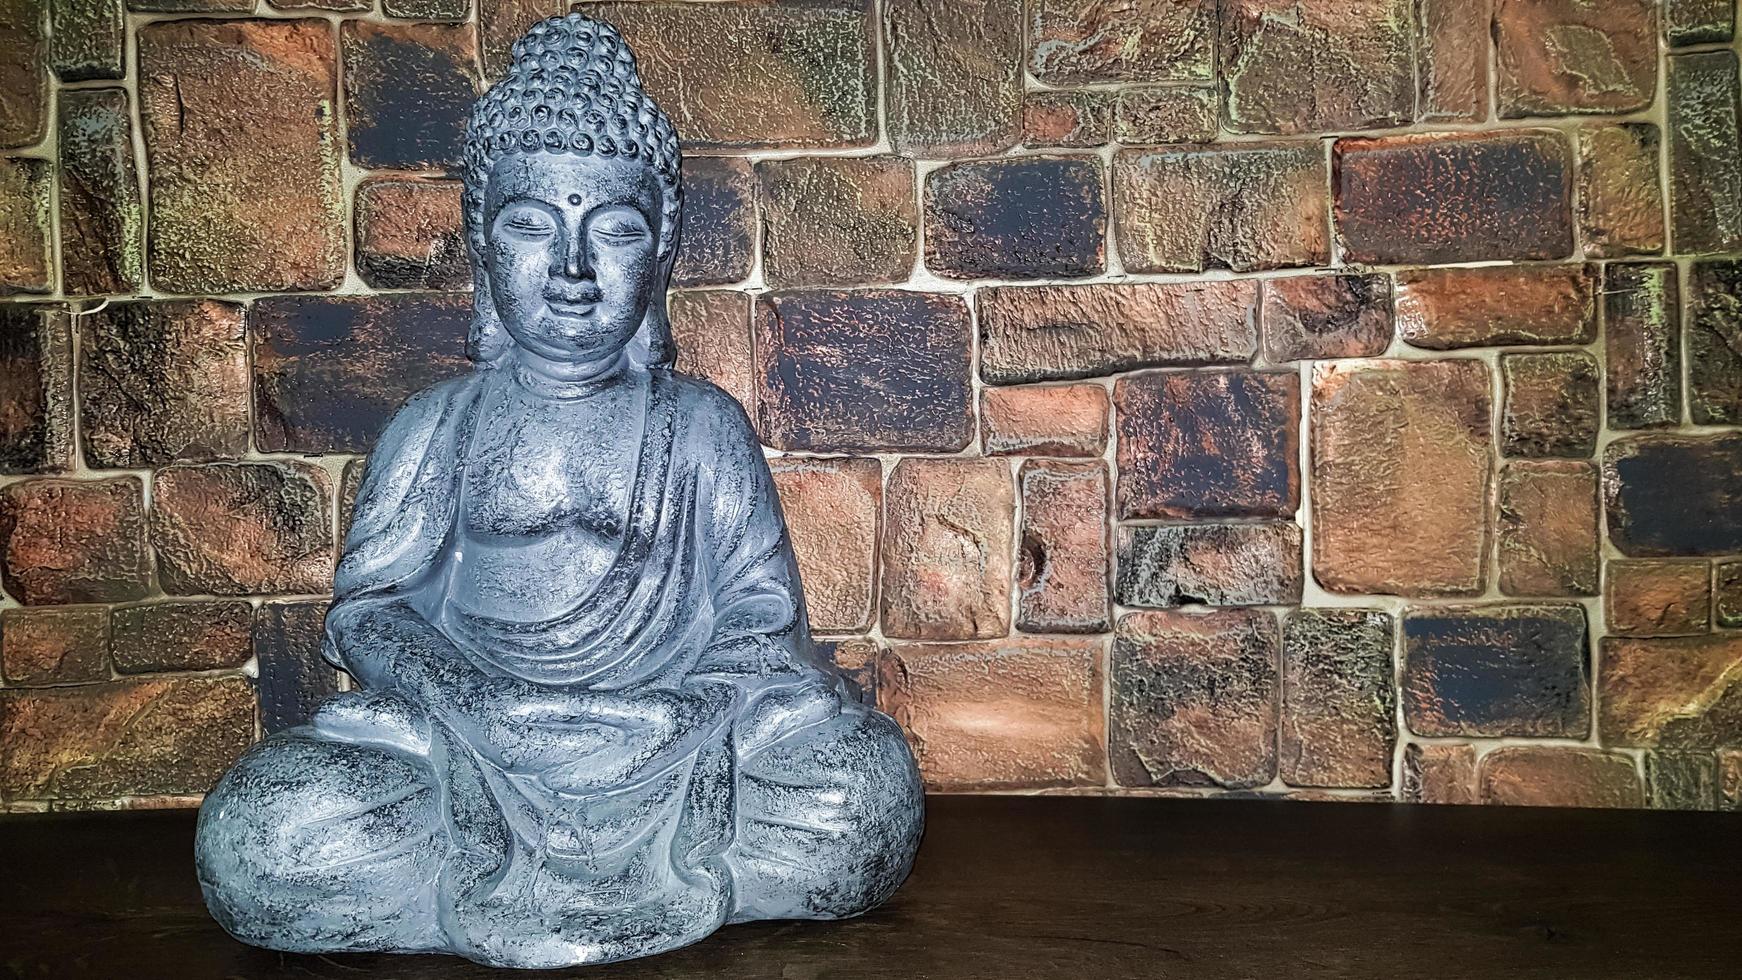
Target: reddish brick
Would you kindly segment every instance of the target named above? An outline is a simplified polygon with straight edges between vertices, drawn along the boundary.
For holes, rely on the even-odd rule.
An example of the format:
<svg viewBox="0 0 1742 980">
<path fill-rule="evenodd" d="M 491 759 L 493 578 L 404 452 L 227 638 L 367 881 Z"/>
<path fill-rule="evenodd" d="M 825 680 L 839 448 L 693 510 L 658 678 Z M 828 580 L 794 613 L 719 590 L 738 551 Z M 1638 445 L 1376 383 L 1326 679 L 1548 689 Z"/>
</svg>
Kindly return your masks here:
<svg viewBox="0 0 1742 980">
<path fill-rule="evenodd" d="M 1715 565 L 1713 592 L 1713 617 L 1716 626 L 1724 628 L 1742 628 L 1742 561 L 1722 561 Z"/>
<path fill-rule="evenodd" d="M 1122 377 L 1113 390 L 1118 432 L 1118 513 L 1122 519 L 1145 517 L 1185 519 L 1231 517 L 1292 517 L 1299 503 L 1298 441 L 1300 406 L 1299 379 L 1296 375 L 1237 371 L 1209 373 L 1150 372 Z"/>
<path fill-rule="evenodd" d="M 928 788 L 941 791 L 1030 789 L 1051 787 L 1104 785 L 1106 768 L 1101 639 L 1024 638 L 993 642 L 895 645 L 879 668 L 878 703 L 906 729 Z"/>
<path fill-rule="evenodd" d="M 324 469 L 305 463 L 288 461 L 168 466 L 157 473 L 153 486 L 152 535 L 161 586 L 166 593 L 230 595 L 327 592 L 330 588 L 334 554 L 331 483 Z"/>
<path fill-rule="evenodd" d="M 1742 260 L 1694 261 L 1689 275 L 1689 314 L 1687 338 L 1688 397 L 1692 421 L 1697 424 L 1742 424 Z"/>
<path fill-rule="evenodd" d="M 1228 126 L 1233 132 L 1289 134 L 1383 128 L 1410 123 L 1414 111 L 1415 81 L 1411 47 L 1413 23 L 1411 0 L 1222 0 L 1220 58 Z"/>
<path fill-rule="evenodd" d="M 829 451 L 898 450 L 956 452 L 973 440 L 970 370 L 970 317 L 964 301 L 958 296 L 894 290 L 796 292 L 765 294 L 757 299 L 756 324 L 758 367 L 757 418 L 764 441 L 777 449 Z"/>
<path fill-rule="evenodd" d="M 727 392 L 754 416 L 755 410 L 756 365 L 751 332 L 752 298 L 746 293 L 724 290 L 672 292 L 668 296 L 668 309 L 677 350 L 676 369 L 683 373 L 707 379 Z"/>
<path fill-rule="evenodd" d="M 1131 613 L 1119 619 L 1111 653 L 1110 754 L 1114 778 L 1123 786 L 1198 785 L 1243 788 L 1265 785 L 1276 776 L 1279 686 L 1279 634 L 1274 616 L 1261 610 L 1222 610 L 1201 614 L 1168 611 Z"/>
<path fill-rule="evenodd" d="M 1393 332 L 1393 293 L 1391 277 L 1382 274 L 1327 274 L 1268 279 L 1263 282 L 1262 323 L 1266 359 L 1278 363 L 1314 359 L 1329 359 L 1379 356 L 1389 347 Z"/>
<path fill-rule="evenodd" d="M 72 409 L 72 353 L 68 312 L 60 305 L 10 303 L 0 306 L 0 475 L 55 472 L 71 468 L 73 460 Z"/>
<path fill-rule="evenodd" d="M 1502 132 L 1411 135 L 1336 141 L 1332 154 L 1336 220 L 1344 261 L 1355 263 L 1443 263 L 1564 258 L 1572 252 L 1571 184 L 1572 164 L 1566 139 L 1557 131 L 1511 130 Z"/>
<path fill-rule="evenodd" d="M 1665 33 L 1666 39 L 1671 47 L 1681 47 L 1699 44 L 1728 42 L 1735 36 L 1737 6 L 1734 0 L 1666 0 L 1664 7 Z"/>
<path fill-rule="evenodd" d="M 1141 367 L 1246 363 L 1257 346 L 1257 287 L 1249 280 L 1182 283 L 1134 283 L 982 288 L 976 295 L 981 336 L 980 369 L 983 380 L 994 385 L 1101 376 Z"/>
<path fill-rule="evenodd" d="M 59 95 L 57 148 L 60 178 L 59 201 L 63 287 L 68 296 L 138 292 L 143 282 L 143 214 L 138 175 L 135 167 L 129 95 L 122 89 L 68 90 Z"/>
<path fill-rule="evenodd" d="M 1579 226 L 1587 257 L 1609 257 L 1661 253 L 1665 245 L 1665 222 L 1659 158 L 1661 137 L 1656 125 L 1645 122 L 1629 122 L 1610 125 L 1589 125 L 1579 129 Z"/>
<path fill-rule="evenodd" d="M 1482 122 L 1488 118 L 1492 0 L 1417 0 L 1416 52 L 1418 73 L 1416 120 L 1420 122 Z"/>
<path fill-rule="evenodd" d="M 1100 166 L 1094 158 L 1029 157 L 953 164 L 928 174 L 925 183 L 925 258 L 927 267 L 942 277 L 965 279 L 992 277 L 1021 278 L 1076 277 L 1096 274 L 1103 270 L 1106 215 Z"/>
<path fill-rule="evenodd" d="M 770 287 L 901 282 L 909 277 L 916 259 L 918 230 L 915 171 L 911 161 L 883 155 L 869 158 L 814 157 L 758 163 L 756 170 L 766 199 L 763 217 L 763 276 Z"/>
<path fill-rule="evenodd" d="M 9 595 L 25 605 L 123 601 L 140 598 L 150 590 L 150 558 L 146 545 L 146 525 L 142 483 L 134 476 L 102 480 L 27 479 L 0 487 L 0 580 Z"/>
<path fill-rule="evenodd" d="M 254 622 L 253 650 L 257 666 L 261 728 L 267 734 L 309 722 L 320 703 L 338 691 L 338 674 L 322 657 L 325 617 L 329 603 L 324 600 L 263 603 Z"/>
<path fill-rule="evenodd" d="M 871 628 L 875 614 L 874 594 L 882 498 L 882 469 L 879 461 L 871 458 L 826 459 L 787 457 L 770 460 L 792 548 L 797 558 L 811 628 L 817 632 L 859 632 Z"/>
<path fill-rule="evenodd" d="M 1735 518 L 1742 510 L 1742 433 L 1704 437 L 1651 434 L 1628 437 L 1610 443 L 1605 452 L 1603 479 L 1609 540 L 1621 553 L 1633 557 L 1657 557 L 1722 555 L 1742 552 L 1742 522 Z"/>
<path fill-rule="evenodd" d="M 1109 487 L 1105 463 L 1028 460 L 1020 470 L 1022 517 L 1017 585 L 1018 591 L 1017 629 L 1032 633 L 1098 633 L 1110 627 L 1109 576 L 1110 553 L 1107 526 Z"/>
<path fill-rule="evenodd" d="M 251 638 L 254 610 L 247 600 L 164 600 L 114 608 L 110 621 L 112 652 L 117 672 L 128 674 L 167 671 L 199 671 L 242 667 L 252 655 Z"/>
<path fill-rule="evenodd" d="M 1213 147 L 1181 147 L 1150 151 L 1123 151 L 1115 156 L 1112 179 L 1116 242 L 1127 272 L 1196 272 L 1216 267 L 1236 271 L 1327 264 L 1330 258 L 1327 228 L 1327 201 L 1324 153 L 1317 143 L 1248 143 Z"/>
<path fill-rule="evenodd" d="M 378 177 L 365 180 L 357 189 L 355 203 L 355 258 L 359 276 L 372 288 L 413 288 L 463 290 L 471 288 L 472 272 L 462 227 L 461 185 L 458 181 L 392 177 Z"/>
<path fill-rule="evenodd" d="M 109 617 L 106 606 L 18 607 L 0 611 L 0 667 L 8 684 L 28 687 L 91 682 L 108 679 Z"/>
<path fill-rule="evenodd" d="M 1030 73 L 1048 85 L 1067 86 L 1113 81 L 1150 82 L 1211 79 L 1214 70 L 1215 4 L 1209 0 L 1141 0 L 1131 3 L 1108 0 L 1027 0 Z"/>
<path fill-rule="evenodd" d="M 1501 424 L 1502 449 L 1509 456 L 1535 456 L 1588 457 L 1594 452 L 1602 415 L 1600 401 L 1601 369 L 1593 355 L 1578 351 L 1506 354 L 1499 358 L 1505 393 Z"/>
<path fill-rule="evenodd" d="M 1652 809 L 1673 810 L 1699 810 L 1708 811 L 1716 809 L 1716 795 L 1718 768 L 1714 752 L 1648 752 L 1643 756 L 1647 803 Z"/>
<path fill-rule="evenodd" d="M 351 162 L 363 167 L 426 170 L 458 167 L 467 118 L 479 87 L 473 31 L 465 25 L 421 24 L 382 24 L 352 19 L 343 24 L 341 42 L 344 64 L 346 128 Z"/>
<path fill-rule="evenodd" d="M 1194 604 L 1221 606 L 1298 604 L 1302 593 L 1302 531 L 1293 522 L 1120 527 L 1118 531 L 1118 569 L 1116 593 L 1120 605 L 1155 608 Z"/>
<path fill-rule="evenodd" d="M 1599 732 L 1605 746 L 1642 748 L 1710 748 L 1742 744 L 1742 634 L 1721 634 L 1672 638 L 1604 638 L 1600 671 Z"/>
<path fill-rule="evenodd" d="M 737 158 L 701 157 L 683 161 L 683 229 L 672 279 L 680 287 L 741 282 L 750 275 L 757 247 L 758 205 L 758 184 L 749 161 Z"/>
<path fill-rule="evenodd" d="M 1738 76 L 1738 55 L 1733 51 L 1712 51 L 1668 57 L 1667 91 L 1669 144 L 1668 165 L 1670 215 L 1674 250 L 1679 253 L 1728 252 L 1742 250 L 1742 117 L 1742 85 Z"/>
<path fill-rule="evenodd" d="M 1583 738 L 1589 733 L 1591 704 L 1585 616 L 1582 607 L 1572 603 L 1413 607 L 1403 617 L 1404 661 L 1401 677 L 1404 718 L 1413 734 L 1428 736 L 1503 736 Z"/>
<path fill-rule="evenodd" d="M 1217 134 L 1217 92 L 1212 88 L 1165 86 L 1144 86 L 1124 89 L 1119 93 L 1115 121 L 1115 139 L 1124 145 L 1151 145 L 1212 142 Z"/>
<path fill-rule="evenodd" d="M 1599 582 L 1600 553 L 1597 470 L 1590 462 L 1558 461 L 1508 462 L 1499 481 L 1499 513 L 1497 545 L 1500 591 L 1511 596 L 1584 596 L 1596 594 Z"/>
<path fill-rule="evenodd" d="M 51 196 L 54 168 L 50 160 L 27 157 L 0 157 L 0 296 L 52 293 L 55 288 Z"/>
<path fill-rule="evenodd" d="M 1501 118 L 1582 113 L 1624 113 L 1650 106 L 1657 86 L 1657 5 L 1656 0 L 1605 0 L 1600 5 L 1581 0 L 1495 0 L 1494 35 L 1497 53 L 1498 105 Z"/>
<path fill-rule="evenodd" d="M 980 412 L 982 451 L 988 455 L 1026 455 L 1080 457 L 1100 457 L 1104 451 L 1108 434 L 1109 397 L 1105 388 L 1095 384 L 982 388 Z"/>
<path fill-rule="evenodd" d="M 126 65 L 125 45 L 126 41 L 125 12 L 122 0 L 63 0 L 49 5 L 50 24 L 49 45 L 50 62 L 57 77 L 65 82 L 124 78 Z"/>
<path fill-rule="evenodd" d="M 511 45 L 539 21 L 552 16 L 561 16 L 567 13 L 569 5 L 565 0 L 477 0 L 477 18 L 480 58 L 487 81 L 493 81 L 505 74 L 511 58 Z M 635 51 L 641 51 L 638 43 Z"/>
<path fill-rule="evenodd" d="M 1398 275 L 1397 316 L 1400 335 L 1414 347 L 1442 350 L 1481 346 L 1587 344 L 1596 337 L 1596 270 L 1592 265 L 1533 265 L 1411 270 Z"/>
<path fill-rule="evenodd" d="M 471 4 L 470 0 L 383 0 L 382 5 L 383 12 L 390 17 L 409 20 L 462 21 L 467 20 Z"/>
<path fill-rule="evenodd" d="M 1086 148 L 1105 145 L 1110 138 L 1114 109 L 1112 97 L 1107 93 L 1095 91 L 1040 91 L 1027 93 L 1023 106 L 1023 144 L 1030 147 Z"/>
<path fill-rule="evenodd" d="M 890 141 L 897 151 L 910 156 L 962 156 L 994 153 L 1012 146 L 1019 137 L 1023 90 L 1022 67 L 1023 57 L 1022 0 L 977 0 L 971 3 L 938 5 L 922 0 L 890 0 L 885 8 L 886 108 Z"/>
<path fill-rule="evenodd" d="M 1489 374 L 1485 365 L 1472 359 L 1423 362 L 1383 360 L 1317 366 L 1313 375 L 1312 418 L 1313 572 L 1318 582 L 1330 591 L 1411 595 L 1475 595 L 1483 591 L 1491 471 Z"/>
<path fill-rule="evenodd" d="M 1645 801 L 1633 760 L 1622 754 L 1591 749 L 1529 746 L 1503 746 L 1483 755 L 1480 768 L 1480 794 L 1483 803 L 1520 806 L 1593 807 L 1641 808 Z"/>
<path fill-rule="evenodd" d="M 47 5 L 37 0 L 5 0 L 0 5 L 0 147 L 23 147 L 42 141 L 47 128 L 49 47 Z"/>
<path fill-rule="evenodd" d="M 1610 633 L 1641 636 L 1668 636 L 1701 634 L 1707 632 L 1712 606 L 1711 569 L 1705 561 L 1615 560 L 1607 563 L 1604 605 Z"/>
<path fill-rule="evenodd" d="M 1465 743 L 1411 743 L 1406 746 L 1403 759 L 1401 799 L 1407 802 L 1430 804 L 1472 804 L 1478 802 L 1476 788 L 1476 755 L 1473 747 Z"/>
<path fill-rule="evenodd" d="M 1381 788 L 1391 785 L 1393 752 L 1396 739 L 1396 694 L 1393 682 L 1394 623 L 1384 611 L 1356 609 L 1298 609 L 1288 613 L 1283 632 L 1283 690 L 1280 742 L 1280 776 L 1291 786 Z"/>
<path fill-rule="evenodd" d="M 253 311 L 256 440 L 259 449 L 269 452 L 366 452 L 393 412 L 413 393 L 471 369 L 463 349 L 473 313 L 472 296 L 462 293 L 399 293 L 367 296 L 271 297 L 256 302 Z"/>
<path fill-rule="evenodd" d="M 882 547 L 881 618 L 885 637 L 937 640 L 993 638 L 1009 632 L 1012 571 L 1014 490 L 1007 462 L 999 460 L 903 458 L 889 476 Z"/>
<path fill-rule="evenodd" d="M 1630 429 L 1677 425 L 1681 418 L 1681 318 L 1677 267 L 1673 263 L 1609 264 L 1603 267 L 1603 334 L 1607 375 L 1607 422 L 1611 428 Z"/>
<path fill-rule="evenodd" d="M 249 373 L 241 304 L 211 300 L 144 300 L 109 303 L 97 312 L 79 317 L 82 327 L 79 375 L 82 435 L 87 462 L 98 468 L 137 468 L 184 460 L 200 460 L 239 455 L 248 448 Z"/>
</svg>

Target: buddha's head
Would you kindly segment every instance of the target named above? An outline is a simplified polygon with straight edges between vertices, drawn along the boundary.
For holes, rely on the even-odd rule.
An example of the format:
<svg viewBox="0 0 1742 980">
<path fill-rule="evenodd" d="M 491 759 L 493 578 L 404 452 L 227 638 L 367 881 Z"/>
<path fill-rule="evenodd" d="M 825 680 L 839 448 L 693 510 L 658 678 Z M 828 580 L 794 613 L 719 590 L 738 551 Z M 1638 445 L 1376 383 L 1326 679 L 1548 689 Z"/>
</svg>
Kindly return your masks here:
<svg viewBox="0 0 1742 980">
<path fill-rule="evenodd" d="M 492 364 L 517 347 L 548 362 L 582 365 L 609 360 L 626 348 L 632 361 L 647 366 L 668 366 L 673 354 L 664 296 L 678 242 L 681 192 L 679 143 L 671 121 L 642 89 L 631 50 L 612 26 L 575 14 L 541 21 L 514 45 L 509 72 L 476 103 L 465 134 L 463 203 L 474 272 L 476 314 L 469 348 L 478 361 Z"/>
</svg>

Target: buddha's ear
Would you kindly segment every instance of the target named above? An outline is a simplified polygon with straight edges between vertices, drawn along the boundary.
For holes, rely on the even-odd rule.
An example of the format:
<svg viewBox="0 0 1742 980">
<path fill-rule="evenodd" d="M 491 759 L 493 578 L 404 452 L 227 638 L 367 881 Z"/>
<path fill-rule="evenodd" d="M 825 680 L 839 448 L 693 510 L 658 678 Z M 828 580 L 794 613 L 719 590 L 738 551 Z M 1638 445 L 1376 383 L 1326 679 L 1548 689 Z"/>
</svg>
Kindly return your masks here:
<svg viewBox="0 0 1742 980">
<path fill-rule="evenodd" d="M 656 267 L 655 286 L 639 329 L 627 348 L 633 362 L 648 368 L 669 368 L 674 365 L 677 352 L 668 313 L 667 294 L 680 240 L 681 216 L 673 219 L 673 231 Z"/>
<path fill-rule="evenodd" d="M 466 353 L 474 363 L 487 366 L 496 363 L 510 348 L 510 339 L 502 324 L 481 263 L 473 261 L 473 281 L 474 313 L 467 340 Z"/>
</svg>

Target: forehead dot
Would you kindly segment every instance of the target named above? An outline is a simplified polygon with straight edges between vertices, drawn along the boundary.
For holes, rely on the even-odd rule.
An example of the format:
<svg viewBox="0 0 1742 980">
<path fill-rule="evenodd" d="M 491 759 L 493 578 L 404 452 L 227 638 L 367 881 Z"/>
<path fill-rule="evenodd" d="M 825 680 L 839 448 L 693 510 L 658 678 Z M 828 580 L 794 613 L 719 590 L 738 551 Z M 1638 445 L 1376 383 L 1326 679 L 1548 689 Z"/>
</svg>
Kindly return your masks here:
<svg viewBox="0 0 1742 980">
<path fill-rule="evenodd" d="M 579 206 L 582 202 L 582 198 L 580 194 L 577 193 L 568 195 L 568 203 L 572 206 Z"/>
</svg>

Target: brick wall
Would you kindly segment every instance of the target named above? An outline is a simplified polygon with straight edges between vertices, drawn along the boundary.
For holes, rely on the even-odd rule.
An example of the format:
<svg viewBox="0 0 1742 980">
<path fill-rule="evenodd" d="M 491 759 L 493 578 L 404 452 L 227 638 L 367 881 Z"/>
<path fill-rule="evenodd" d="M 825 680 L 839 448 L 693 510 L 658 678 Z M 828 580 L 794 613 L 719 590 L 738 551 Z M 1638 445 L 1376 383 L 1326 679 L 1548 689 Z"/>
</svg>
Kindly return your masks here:
<svg viewBox="0 0 1742 980">
<path fill-rule="evenodd" d="M 947 790 L 1057 790 L 1680 807 L 1742 807 L 1742 178 L 1733 0 L 870 0 L 582 4 L 622 26 L 687 142 L 687 233 L 671 303 L 686 362 L 746 403 L 770 449 L 819 634 L 911 734 L 930 785 Z M 411 392 L 461 370 L 469 285 L 454 173 L 465 108 L 521 29 L 562 5 L 541 0 L 133 0 L 0 0 L 0 489 L 0 792 L 11 809 L 188 803 L 258 734 L 292 724 L 340 681 L 316 656 L 323 600 L 363 456 L 390 410 Z"/>
</svg>

